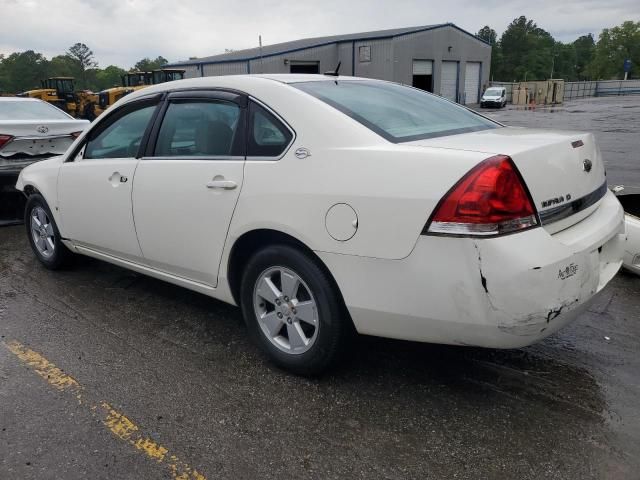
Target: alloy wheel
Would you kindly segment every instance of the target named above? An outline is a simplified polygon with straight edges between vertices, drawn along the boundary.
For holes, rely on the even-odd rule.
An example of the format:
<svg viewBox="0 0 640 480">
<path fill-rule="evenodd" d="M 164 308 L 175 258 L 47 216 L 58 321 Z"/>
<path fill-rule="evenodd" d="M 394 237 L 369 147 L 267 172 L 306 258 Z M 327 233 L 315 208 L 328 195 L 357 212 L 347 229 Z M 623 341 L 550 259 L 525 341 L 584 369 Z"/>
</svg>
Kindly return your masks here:
<svg viewBox="0 0 640 480">
<path fill-rule="evenodd" d="M 289 354 L 301 354 L 309 350 L 313 345 L 317 338 L 319 326 L 317 303 L 311 290 L 301 277 L 291 269 L 283 267 L 271 267 L 258 276 L 254 289 L 254 312 L 263 333 L 270 342 L 280 350 Z"/>
<path fill-rule="evenodd" d="M 41 206 L 37 206 L 31 210 L 30 223 L 32 238 L 37 250 L 42 257 L 49 258 L 55 253 L 55 235 L 52 222 L 44 209 Z"/>
</svg>

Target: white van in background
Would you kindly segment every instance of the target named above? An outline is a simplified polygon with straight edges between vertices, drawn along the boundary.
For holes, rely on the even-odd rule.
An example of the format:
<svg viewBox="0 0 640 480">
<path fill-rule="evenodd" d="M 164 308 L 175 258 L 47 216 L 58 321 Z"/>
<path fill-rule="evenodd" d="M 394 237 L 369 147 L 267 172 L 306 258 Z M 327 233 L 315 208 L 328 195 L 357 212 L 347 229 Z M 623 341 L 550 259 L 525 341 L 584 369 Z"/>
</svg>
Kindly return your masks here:
<svg viewBox="0 0 640 480">
<path fill-rule="evenodd" d="M 507 102 L 506 95 L 506 89 L 503 87 L 489 87 L 484 93 L 481 98 L 480 103 L 481 108 L 490 107 L 494 107 L 501 108 L 505 106 Z"/>
</svg>

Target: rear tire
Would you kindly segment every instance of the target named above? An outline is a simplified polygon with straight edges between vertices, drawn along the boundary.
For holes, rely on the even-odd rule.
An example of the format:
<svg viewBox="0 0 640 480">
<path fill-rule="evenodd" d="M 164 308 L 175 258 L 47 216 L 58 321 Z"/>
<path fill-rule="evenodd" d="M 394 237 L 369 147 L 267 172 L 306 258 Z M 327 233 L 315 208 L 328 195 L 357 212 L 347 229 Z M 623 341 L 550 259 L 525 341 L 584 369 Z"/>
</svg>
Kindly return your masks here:
<svg viewBox="0 0 640 480">
<path fill-rule="evenodd" d="M 33 194 L 28 199 L 25 209 L 25 223 L 27 235 L 32 249 L 38 260 L 47 268 L 53 270 L 57 270 L 67 266 L 72 262 L 73 254 L 61 241 L 61 237 L 53 216 L 44 198 L 39 194 Z"/>
<path fill-rule="evenodd" d="M 298 249 L 287 245 L 271 245 L 255 253 L 247 264 L 242 277 L 240 292 L 241 307 L 248 330 L 253 338 L 274 364 L 293 373 L 306 376 L 317 375 L 335 366 L 342 355 L 350 337 L 349 319 L 345 316 L 342 304 L 333 282 L 325 271 L 318 265 L 317 261 Z"/>
</svg>

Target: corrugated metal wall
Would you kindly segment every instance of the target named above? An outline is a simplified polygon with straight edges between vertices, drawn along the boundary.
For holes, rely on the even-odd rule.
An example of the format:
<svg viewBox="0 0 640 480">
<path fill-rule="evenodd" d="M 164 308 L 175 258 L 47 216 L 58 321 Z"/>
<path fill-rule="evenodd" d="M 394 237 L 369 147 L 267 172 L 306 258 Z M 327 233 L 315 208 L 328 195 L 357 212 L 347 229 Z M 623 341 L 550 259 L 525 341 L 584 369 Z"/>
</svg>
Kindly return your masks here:
<svg viewBox="0 0 640 480">
<path fill-rule="evenodd" d="M 216 76 L 229 75 L 244 74 L 248 73 L 247 70 L 247 62 L 235 62 L 231 63 L 209 64 L 203 64 L 203 76 Z"/>
<path fill-rule="evenodd" d="M 338 61 L 342 62 L 340 70 L 340 74 L 354 76 L 354 70 L 353 72 L 354 63 L 352 60 L 353 42 L 346 42 L 344 43 L 338 44 L 337 49 Z M 357 52 L 356 55 L 356 62 L 357 60 Z"/>
<path fill-rule="evenodd" d="M 393 39 L 383 39 L 381 40 L 368 40 L 355 42 L 355 76 L 394 81 L 394 50 Z M 370 61 L 360 62 L 360 47 L 370 47 Z"/>
<path fill-rule="evenodd" d="M 322 72 L 335 69 L 338 61 L 338 47 L 336 43 L 324 46 L 311 48 L 295 52 L 285 53 L 285 54 L 259 59 L 251 60 L 251 73 L 290 73 L 290 68 L 289 64 L 285 64 L 285 58 L 288 62 L 295 61 L 318 61 L 320 72 Z"/>
<path fill-rule="evenodd" d="M 192 78 L 199 77 L 201 76 L 199 68 L 197 65 L 186 65 L 188 66 L 184 66 L 178 67 L 185 70 L 185 78 Z"/>
<path fill-rule="evenodd" d="M 290 62 L 301 61 L 318 61 L 320 73 L 335 69 L 338 61 L 342 61 L 341 74 L 388 80 L 411 85 L 413 77 L 413 60 L 433 60 L 433 88 L 435 93 L 440 93 L 440 87 L 443 61 L 459 61 L 461 66 L 457 87 L 457 98 L 464 98 L 465 68 L 466 62 L 481 62 L 480 76 L 482 91 L 488 83 L 491 54 L 490 46 L 453 27 L 444 27 L 417 33 L 400 36 L 394 38 L 337 43 L 283 54 L 250 61 L 250 73 L 290 73 Z M 247 73 L 247 61 L 216 64 L 204 64 L 203 71 L 204 76 Z M 371 60 L 361 61 L 360 47 L 366 47 Z M 200 71 L 189 65 L 187 77 L 200 76 Z"/>
</svg>

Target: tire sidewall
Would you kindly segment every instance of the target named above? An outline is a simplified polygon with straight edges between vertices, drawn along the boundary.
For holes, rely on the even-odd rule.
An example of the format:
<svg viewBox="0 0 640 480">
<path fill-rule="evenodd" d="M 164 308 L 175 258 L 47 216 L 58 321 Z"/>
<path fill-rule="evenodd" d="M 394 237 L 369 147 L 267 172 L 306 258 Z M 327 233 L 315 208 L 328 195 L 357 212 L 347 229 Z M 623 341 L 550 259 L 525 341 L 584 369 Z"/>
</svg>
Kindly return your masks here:
<svg viewBox="0 0 640 480">
<path fill-rule="evenodd" d="M 302 252 L 287 245 L 274 245 L 257 252 L 249 261 L 243 273 L 240 296 L 243 316 L 250 334 L 262 349 L 276 364 L 295 373 L 313 375 L 321 372 L 334 363 L 339 354 L 340 347 L 345 335 L 340 305 L 335 289 L 327 275 L 315 262 Z M 311 290 L 316 303 L 319 324 L 315 344 L 307 351 L 300 354 L 288 354 L 277 348 L 265 335 L 256 317 L 253 298 L 256 281 L 265 270 L 276 266 L 288 268 L 301 277 Z"/>
</svg>

